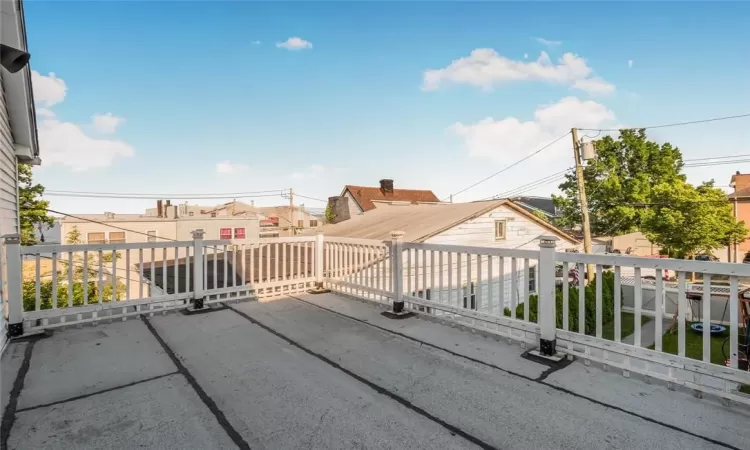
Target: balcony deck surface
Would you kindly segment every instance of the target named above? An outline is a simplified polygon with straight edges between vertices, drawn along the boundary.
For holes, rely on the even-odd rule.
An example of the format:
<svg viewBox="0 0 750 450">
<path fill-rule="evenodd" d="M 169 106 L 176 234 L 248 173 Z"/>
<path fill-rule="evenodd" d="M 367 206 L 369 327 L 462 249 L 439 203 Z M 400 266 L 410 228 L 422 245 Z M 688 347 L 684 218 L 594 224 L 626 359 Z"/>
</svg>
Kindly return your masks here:
<svg viewBox="0 0 750 450">
<path fill-rule="evenodd" d="M 520 346 L 418 317 L 396 321 L 381 316 L 379 307 L 331 294 L 307 295 L 264 302 L 234 303 L 226 309 L 188 316 L 178 313 L 57 331 L 50 336 L 11 344 L 2 360 L 3 444 L 9 449 L 236 449 L 448 449 L 481 448 L 516 449 L 695 449 L 748 448 L 749 409 L 736 405 L 729 407 L 712 398 L 697 399 L 685 391 L 670 391 L 665 386 L 574 362 L 556 370 L 521 357 Z"/>
</svg>

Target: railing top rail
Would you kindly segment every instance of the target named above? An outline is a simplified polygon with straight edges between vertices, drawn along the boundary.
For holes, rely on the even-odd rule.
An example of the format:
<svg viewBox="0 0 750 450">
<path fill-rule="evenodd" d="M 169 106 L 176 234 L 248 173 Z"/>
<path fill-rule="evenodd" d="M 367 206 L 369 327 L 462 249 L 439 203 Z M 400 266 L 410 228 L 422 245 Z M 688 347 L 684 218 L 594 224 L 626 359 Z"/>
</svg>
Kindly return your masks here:
<svg viewBox="0 0 750 450">
<path fill-rule="evenodd" d="M 250 242 L 251 245 L 267 244 L 272 243 L 284 243 L 307 242 L 315 242 L 315 235 L 306 235 L 304 236 L 291 236 L 283 237 L 265 238 L 258 240 Z"/>
<path fill-rule="evenodd" d="M 750 264 L 745 264 L 714 262 L 661 258 L 636 257 L 611 254 L 586 254 L 578 253 L 556 252 L 555 260 L 559 262 L 579 263 L 653 269 L 662 269 L 687 272 L 696 272 L 710 274 L 725 275 L 750 276 Z"/>
<path fill-rule="evenodd" d="M 68 252 L 91 251 L 112 251 L 134 249 L 160 249 L 193 246 L 194 240 L 188 240 L 186 241 L 152 242 L 128 243 L 106 244 L 51 244 L 27 246 L 21 246 L 21 255 L 27 255 L 46 254 Z M 232 241 L 224 240 L 211 240 L 207 241 L 203 241 L 204 246 L 230 245 Z"/>
<path fill-rule="evenodd" d="M 380 246 L 387 245 L 391 242 L 387 240 L 383 241 L 375 239 L 352 238 L 344 237 L 327 236 L 323 239 L 327 242 L 331 242 L 338 243 L 359 245 L 374 246 Z"/>
<path fill-rule="evenodd" d="M 422 249 L 432 251 L 486 255 L 505 257 L 529 259 L 539 259 L 540 254 L 539 250 L 526 250 L 475 246 L 453 245 L 431 244 L 422 243 L 404 242 L 403 249 Z"/>
</svg>

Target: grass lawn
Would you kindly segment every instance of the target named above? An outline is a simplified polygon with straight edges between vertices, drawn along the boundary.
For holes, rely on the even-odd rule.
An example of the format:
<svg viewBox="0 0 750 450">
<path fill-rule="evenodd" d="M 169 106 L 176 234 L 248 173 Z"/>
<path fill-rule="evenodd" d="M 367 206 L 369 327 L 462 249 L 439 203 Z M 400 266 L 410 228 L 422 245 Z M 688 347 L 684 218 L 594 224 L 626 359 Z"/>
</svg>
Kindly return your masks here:
<svg viewBox="0 0 750 450">
<path fill-rule="evenodd" d="M 625 312 L 621 312 L 621 340 L 634 333 L 635 325 L 635 316 L 633 313 Z M 615 330 L 615 325 L 614 320 L 611 322 L 603 325 L 602 334 L 603 339 L 614 340 Z M 649 319 L 649 317 L 641 315 L 641 324 L 645 324 Z"/>
</svg>

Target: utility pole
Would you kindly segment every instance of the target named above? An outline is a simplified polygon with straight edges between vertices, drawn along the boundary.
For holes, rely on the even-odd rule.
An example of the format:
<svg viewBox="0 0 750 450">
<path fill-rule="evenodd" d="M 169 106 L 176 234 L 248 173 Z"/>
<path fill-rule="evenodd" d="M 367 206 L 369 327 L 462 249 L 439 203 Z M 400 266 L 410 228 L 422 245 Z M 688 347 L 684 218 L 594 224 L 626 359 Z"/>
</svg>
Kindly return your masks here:
<svg viewBox="0 0 750 450">
<path fill-rule="evenodd" d="M 572 127 L 571 131 L 573 142 L 573 147 L 577 180 L 579 195 L 579 202 L 581 211 L 583 232 L 584 232 L 584 252 L 589 255 L 592 251 L 591 234 L 590 228 L 589 211 L 585 188 L 584 177 L 582 163 L 582 158 L 579 146 L 578 135 L 578 130 Z M 594 274 L 592 265 L 587 265 L 586 277 L 589 282 L 593 280 Z"/>
<path fill-rule="evenodd" d="M 289 215 L 290 231 L 290 235 L 293 236 L 297 233 L 295 233 L 294 218 L 294 193 L 292 188 L 290 188 L 289 193 L 290 202 Z"/>
</svg>

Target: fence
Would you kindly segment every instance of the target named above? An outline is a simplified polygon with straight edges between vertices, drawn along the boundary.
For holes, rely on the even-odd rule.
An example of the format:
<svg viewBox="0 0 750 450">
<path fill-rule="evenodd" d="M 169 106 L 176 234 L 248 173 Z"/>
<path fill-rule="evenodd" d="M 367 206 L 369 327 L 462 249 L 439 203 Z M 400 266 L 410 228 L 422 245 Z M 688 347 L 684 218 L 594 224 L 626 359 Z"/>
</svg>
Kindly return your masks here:
<svg viewBox="0 0 750 450">
<path fill-rule="evenodd" d="M 545 354 L 564 353 L 620 369 L 627 375 L 634 372 L 745 403 L 750 401 L 735 390 L 739 384 L 750 384 L 750 372 L 739 369 L 748 359 L 740 350 L 739 277 L 750 277 L 750 265 L 609 255 L 590 255 L 555 251 L 555 238 L 541 238 L 538 251 L 404 242 L 402 233 L 394 232 L 390 241 L 313 236 L 266 239 L 234 247 L 227 241 L 204 241 L 202 231 L 197 229 L 191 242 L 20 246 L 17 236 L 6 238 L 3 263 L 9 335 L 18 336 L 49 328 L 107 320 L 124 320 L 131 316 L 250 298 L 267 298 L 299 293 L 321 282 L 333 291 L 389 305 L 398 313 L 402 308 L 537 346 Z M 729 320 L 715 320 L 713 294 L 726 297 Z M 702 313 L 700 322 L 690 323 L 689 298 L 706 294 L 707 300 L 697 303 Z M 712 289 L 711 276 L 728 278 L 728 287 Z M 687 273 L 702 273 L 703 284 L 688 284 Z M 587 284 L 583 275 L 588 265 L 594 266 L 595 280 Z M 728 338 L 711 336 L 720 321 Z M 656 273 L 653 282 L 640 277 L 643 269 Z M 666 269 L 677 276 L 676 283 L 662 279 Z M 653 295 L 653 309 L 644 306 L 645 295 Z M 641 327 L 644 316 L 651 320 Z M 562 277 L 555 275 L 560 264 Z"/>
<path fill-rule="evenodd" d="M 47 245 L 21 246 L 17 236 L 5 237 L 5 254 L 0 267 L 7 275 L 6 287 L 8 311 L 9 335 L 18 336 L 58 327 L 108 320 L 125 320 L 129 317 L 176 309 L 199 307 L 215 303 L 246 298 L 265 298 L 299 292 L 312 286 L 316 278 L 317 263 L 315 257 L 316 240 L 322 241 L 322 236 L 269 239 L 238 246 L 222 240 L 204 240 L 202 230 L 196 230 L 192 241 L 100 244 Z"/>
<path fill-rule="evenodd" d="M 739 350 L 739 277 L 750 276 L 750 265 L 636 257 L 555 252 L 555 238 L 542 238 L 539 250 L 522 250 L 403 242 L 400 233 L 394 233 L 392 240 L 383 242 L 360 239 L 326 238 L 326 286 L 338 292 L 391 304 L 403 302 L 404 308 L 494 333 L 512 340 L 538 345 L 545 352 L 566 354 L 621 369 L 626 376 L 633 372 L 748 404 L 749 398 L 737 393 L 738 384 L 750 384 L 750 373 L 737 367 L 746 357 Z M 700 304 L 702 330 L 695 331 L 690 322 L 688 295 L 700 295 L 704 292 L 726 296 L 729 316 L 724 322 L 727 336 L 713 337 L 710 330 L 720 322 L 713 319 L 711 296 Z M 644 309 L 644 295 L 650 288 L 659 300 L 651 310 Z M 729 277 L 729 287 L 711 287 L 711 276 Z M 703 284 L 688 283 L 686 275 L 691 272 L 703 274 Z M 666 293 L 674 290 L 677 307 L 672 311 L 667 308 Z M 630 287 L 633 299 L 632 307 L 623 306 L 623 291 Z M 717 355 L 716 339 L 721 339 L 727 352 L 725 367 L 723 355 Z M 596 280 L 586 284 L 586 265 L 593 265 Z M 642 269 L 653 270 L 656 275 L 654 281 L 641 279 Z M 662 278 L 666 270 L 677 274 L 677 281 L 670 284 Z M 621 276 L 624 267 L 635 274 L 629 278 Z M 562 278 L 555 274 L 556 265 L 562 265 Z M 582 275 L 571 279 L 572 268 Z"/>
</svg>

